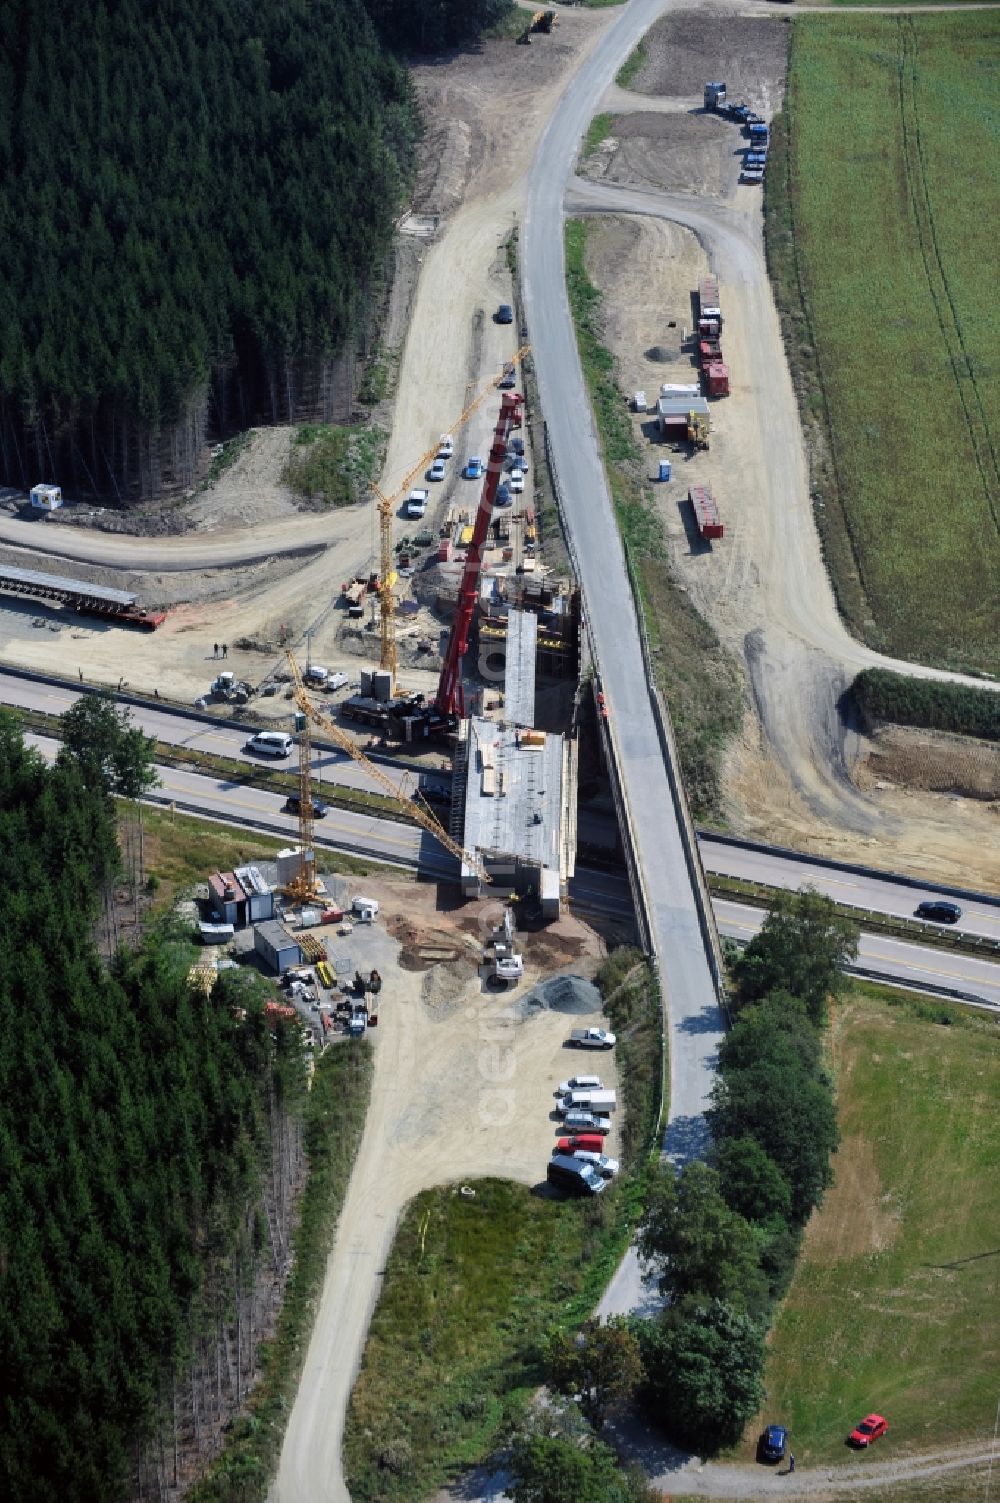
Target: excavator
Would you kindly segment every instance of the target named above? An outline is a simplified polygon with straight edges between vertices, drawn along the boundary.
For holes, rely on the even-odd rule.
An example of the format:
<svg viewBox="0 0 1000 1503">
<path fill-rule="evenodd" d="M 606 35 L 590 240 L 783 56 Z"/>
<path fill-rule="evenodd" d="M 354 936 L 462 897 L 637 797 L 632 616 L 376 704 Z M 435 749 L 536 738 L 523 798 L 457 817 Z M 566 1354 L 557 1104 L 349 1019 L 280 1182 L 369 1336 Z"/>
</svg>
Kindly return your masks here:
<svg viewBox="0 0 1000 1503">
<path fill-rule="evenodd" d="M 526 29 L 516 38 L 519 45 L 530 45 L 532 33 L 550 34 L 557 21 L 556 12 L 552 9 L 536 11 Z"/>
</svg>

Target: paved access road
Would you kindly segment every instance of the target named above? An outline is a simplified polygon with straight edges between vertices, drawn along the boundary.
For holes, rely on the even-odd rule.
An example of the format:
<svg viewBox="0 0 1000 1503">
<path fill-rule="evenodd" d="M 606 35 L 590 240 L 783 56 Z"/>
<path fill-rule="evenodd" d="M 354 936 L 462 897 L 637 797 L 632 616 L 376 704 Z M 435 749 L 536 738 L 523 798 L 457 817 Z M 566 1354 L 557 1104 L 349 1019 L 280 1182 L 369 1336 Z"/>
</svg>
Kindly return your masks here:
<svg viewBox="0 0 1000 1503">
<path fill-rule="evenodd" d="M 563 198 L 581 138 L 598 101 L 631 50 L 665 8 L 663 0 L 632 0 L 606 31 L 569 83 L 540 143 L 531 171 L 522 240 L 524 291 L 541 404 L 548 426 L 551 448 L 566 507 L 568 528 L 578 563 L 588 620 L 610 713 L 611 730 L 630 807 L 664 997 L 671 1072 L 667 1151 L 681 1159 L 697 1155 L 704 1146 L 703 1113 L 712 1078 L 715 1047 L 722 1036 L 722 1023 L 688 874 L 672 794 L 656 732 L 623 554 L 579 362 L 565 284 L 563 246 Z"/>
</svg>

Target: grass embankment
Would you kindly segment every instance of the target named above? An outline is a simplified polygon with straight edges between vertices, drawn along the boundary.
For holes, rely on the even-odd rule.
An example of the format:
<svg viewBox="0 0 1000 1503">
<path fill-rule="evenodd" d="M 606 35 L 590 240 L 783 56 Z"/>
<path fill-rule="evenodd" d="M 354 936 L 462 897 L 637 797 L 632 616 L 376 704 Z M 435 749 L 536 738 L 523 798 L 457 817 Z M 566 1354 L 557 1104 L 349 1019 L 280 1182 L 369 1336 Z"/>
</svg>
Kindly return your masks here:
<svg viewBox="0 0 1000 1503">
<path fill-rule="evenodd" d="M 274 856 L 288 845 L 288 838 L 275 838 L 179 813 L 147 807 L 143 808 L 144 864 L 146 871 L 156 878 L 155 912 L 168 909 L 179 893 L 204 880 L 211 871 L 232 871 L 234 867 Z M 378 864 L 355 858 L 319 851 L 320 872 L 330 871 L 335 863 L 337 874 L 366 875 L 381 868 Z"/>
<path fill-rule="evenodd" d="M 1000 217 L 1000 147 L 988 124 L 993 110 L 1000 16 L 981 14 L 808 19 L 793 27 L 786 115 L 776 123 L 766 197 L 768 255 L 811 450 L 818 521 L 842 611 L 855 631 L 876 648 L 958 669 L 1000 671 L 1000 644 L 995 607 L 1000 588 L 1000 331 L 1000 309 L 983 282 L 995 260 L 995 225 Z"/>
<path fill-rule="evenodd" d="M 908 726 L 937 729 L 995 742 L 1000 741 L 1000 691 L 975 688 L 961 684 L 910 678 L 884 670 L 870 669 L 859 673 L 851 686 L 855 701 L 861 713 L 869 724 L 885 721 Z"/>
<path fill-rule="evenodd" d="M 367 1113 L 373 1066 L 371 1049 L 361 1042 L 327 1050 L 319 1059 L 305 1109 L 305 1141 L 310 1171 L 300 1204 L 299 1222 L 293 1237 L 294 1263 L 274 1338 L 265 1345 L 262 1376 L 249 1401 L 247 1414 L 234 1422 L 225 1448 L 201 1481 L 186 1495 L 191 1503 L 252 1503 L 265 1499 L 278 1459 L 288 1417 L 293 1405 L 322 1286 L 327 1261 Z"/>
<path fill-rule="evenodd" d="M 737 672 L 708 623 L 699 615 L 673 576 L 667 557 L 663 527 L 645 478 L 646 462 L 616 380 L 614 358 L 603 342 L 601 295 L 586 272 L 587 221 L 571 220 L 566 225 L 567 284 L 583 371 L 595 413 L 609 485 L 620 528 L 632 559 L 659 684 L 668 704 L 677 739 L 686 789 L 695 813 L 702 818 L 717 817 L 719 804 L 719 759 L 726 740 L 739 726 L 743 701 Z"/>
<path fill-rule="evenodd" d="M 284 478 L 293 491 L 309 500 L 317 500 L 336 507 L 353 504 L 364 499 L 384 457 L 387 435 L 381 428 L 370 424 L 340 427 L 320 424 L 308 424 L 300 427 L 296 433 Z"/>
<path fill-rule="evenodd" d="M 620 1038 L 617 1053 L 625 1118 L 622 1177 L 595 1201 L 557 1201 L 535 1195 L 527 1187 L 497 1180 L 477 1181 L 475 1200 L 462 1199 L 453 1186 L 427 1191 L 410 1204 L 397 1233 L 347 1419 L 344 1454 L 349 1491 L 358 1503 L 399 1503 L 420 1498 L 461 1469 L 490 1455 L 506 1422 L 516 1416 L 544 1377 L 540 1345 L 553 1324 L 578 1325 L 589 1315 L 626 1244 L 641 1203 L 645 1165 L 660 1110 L 661 1052 L 659 999 L 649 971 L 634 950 L 613 955 L 598 977 L 611 1023 Z"/>
<path fill-rule="evenodd" d="M 601 113 L 594 116 L 588 126 L 583 143 L 582 154 L 584 158 L 590 157 L 610 134 L 614 118 L 611 113 Z"/>
<path fill-rule="evenodd" d="M 616 75 L 616 84 L 623 89 L 631 89 L 648 60 L 648 52 L 644 41 L 640 41 Z"/>
<path fill-rule="evenodd" d="M 891 1428 L 877 1459 L 978 1437 L 988 1444 L 996 1411 L 995 1317 L 1000 1297 L 1000 1200 L 995 1169 L 1000 1101 L 1000 1063 L 995 1022 L 954 1013 L 948 1032 L 931 1020 L 937 1011 L 877 988 L 864 988 L 837 1007 L 832 1033 L 842 1143 L 834 1161 L 836 1184 L 811 1222 L 790 1291 L 774 1329 L 767 1375 L 767 1419 L 788 1424 L 797 1459 L 808 1464 L 845 1459 L 844 1436 L 872 1408 L 888 1416 Z"/>
</svg>

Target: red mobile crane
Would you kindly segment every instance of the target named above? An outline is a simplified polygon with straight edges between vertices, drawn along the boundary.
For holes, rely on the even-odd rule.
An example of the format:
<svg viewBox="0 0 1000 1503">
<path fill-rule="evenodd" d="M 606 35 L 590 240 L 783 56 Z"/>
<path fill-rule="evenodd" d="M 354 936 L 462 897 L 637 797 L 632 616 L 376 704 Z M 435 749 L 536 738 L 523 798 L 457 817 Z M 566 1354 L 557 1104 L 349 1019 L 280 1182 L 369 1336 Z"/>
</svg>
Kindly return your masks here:
<svg viewBox="0 0 1000 1503">
<path fill-rule="evenodd" d="M 495 429 L 480 501 L 466 558 L 453 622 L 434 704 L 438 714 L 451 720 L 465 716 L 465 703 L 461 672 L 463 658 L 466 652 L 478 594 L 483 552 L 511 431 L 522 424 L 523 396 L 516 392 L 503 392 L 501 399 L 501 409 Z"/>
</svg>

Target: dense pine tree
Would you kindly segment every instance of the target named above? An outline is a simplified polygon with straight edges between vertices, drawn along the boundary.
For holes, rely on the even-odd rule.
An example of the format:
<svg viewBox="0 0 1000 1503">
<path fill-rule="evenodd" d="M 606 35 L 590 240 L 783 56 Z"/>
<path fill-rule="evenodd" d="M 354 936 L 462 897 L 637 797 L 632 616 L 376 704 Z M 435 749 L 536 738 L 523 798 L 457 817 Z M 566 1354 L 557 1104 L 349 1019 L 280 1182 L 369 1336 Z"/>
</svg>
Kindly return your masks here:
<svg viewBox="0 0 1000 1503">
<path fill-rule="evenodd" d="M 5 856 L 0 889 L 0 1297 L 0 1496 L 8 1503 L 54 1498 L 70 1503 L 110 1503 L 124 1494 L 136 1442 L 151 1431 L 157 1400 L 184 1357 L 199 1320 L 198 1296 L 209 1270 L 228 1253 L 256 1198 L 270 1100 L 284 1081 L 302 1082 L 294 1035 L 272 1042 L 260 1005 L 247 996 L 242 1015 L 219 984 L 208 998 L 186 985 L 184 957 L 161 942 L 119 957 L 110 971 L 100 962 L 91 932 L 102 889 L 119 864 L 113 818 L 103 786 L 87 782 L 73 756 L 48 769 L 7 715 L 0 714 L 0 848 Z"/>
<path fill-rule="evenodd" d="M 302 403 L 302 367 L 319 368 L 367 318 L 372 289 L 383 269 L 417 124 L 406 71 L 385 50 L 361 0 L 97 0 L 83 7 L 68 0 L 8 0 L 0 9 L 0 238 L 5 252 L 0 292 L 0 474 L 11 483 L 26 484 L 46 475 L 85 491 L 150 492 L 165 468 L 181 477 L 205 427 L 210 374 L 217 408 L 233 401 L 243 415 L 268 408 L 281 417 Z M 165 458 L 168 432 L 183 454 Z"/>
</svg>

